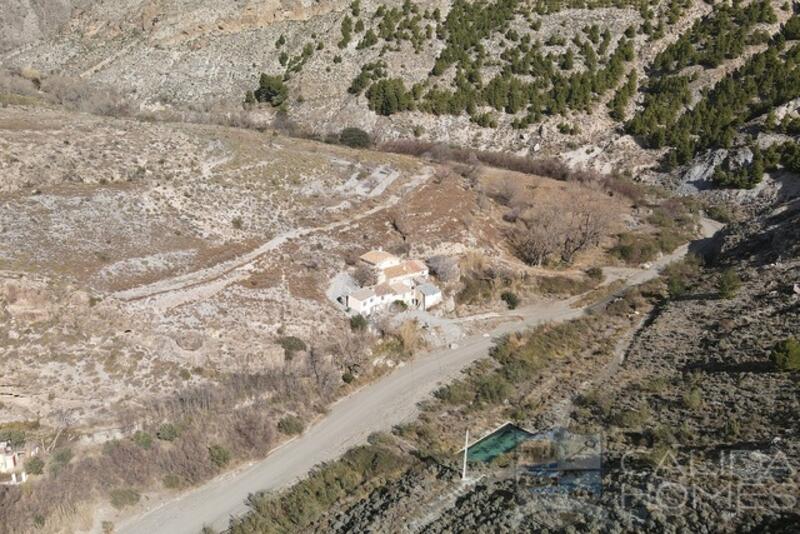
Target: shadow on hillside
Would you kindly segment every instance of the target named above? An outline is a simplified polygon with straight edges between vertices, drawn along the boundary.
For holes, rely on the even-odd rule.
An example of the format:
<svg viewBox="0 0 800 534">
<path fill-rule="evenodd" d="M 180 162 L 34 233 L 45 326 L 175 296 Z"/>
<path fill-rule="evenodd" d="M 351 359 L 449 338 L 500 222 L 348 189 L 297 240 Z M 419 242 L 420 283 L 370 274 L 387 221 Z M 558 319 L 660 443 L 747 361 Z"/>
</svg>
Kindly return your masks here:
<svg viewBox="0 0 800 534">
<path fill-rule="evenodd" d="M 768 360 L 757 361 L 736 363 L 720 362 L 703 362 L 691 363 L 684 366 L 682 370 L 685 374 L 695 371 L 699 371 L 709 373 L 729 373 L 733 374 L 740 373 L 768 373 L 779 372 L 774 363 Z"/>
<path fill-rule="evenodd" d="M 670 300 L 677 301 L 697 301 L 716 300 L 720 297 L 718 292 L 703 292 L 699 293 L 686 294 L 674 297 Z"/>
</svg>

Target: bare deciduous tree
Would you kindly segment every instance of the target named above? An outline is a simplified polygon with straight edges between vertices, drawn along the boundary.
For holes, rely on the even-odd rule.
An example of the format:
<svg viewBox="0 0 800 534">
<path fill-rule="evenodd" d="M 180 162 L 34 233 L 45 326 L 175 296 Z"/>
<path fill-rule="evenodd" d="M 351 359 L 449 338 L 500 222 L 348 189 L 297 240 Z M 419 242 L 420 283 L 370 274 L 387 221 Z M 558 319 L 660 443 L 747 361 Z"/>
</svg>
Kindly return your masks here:
<svg viewBox="0 0 800 534">
<path fill-rule="evenodd" d="M 541 265 L 555 256 L 565 263 L 571 263 L 577 253 L 597 244 L 608 227 L 610 218 L 603 205 L 593 201 L 587 195 L 578 195 L 566 205 L 561 205 L 551 201 L 540 202 L 520 216 L 521 221 L 509 234 L 509 243 L 518 257 L 530 265 Z"/>
<path fill-rule="evenodd" d="M 610 217 L 604 207 L 590 201 L 586 196 L 576 198 L 567 213 L 568 218 L 561 253 L 561 260 L 567 263 L 571 263 L 577 253 L 591 246 L 597 246 L 603 234 L 607 231 L 610 221 Z"/>
<path fill-rule="evenodd" d="M 69 427 L 73 425 L 75 421 L 75 416 L 71 411 L 65 410 L 60 410 L 55 413 L 54 417 L 56 432 L 49 446 L 43 448 L 49 453 L 53 451 L 63 433 L 69 429 Z"/>
<path fill-rule="evenodd" d="M 431 272 L 442 281 L 446 282 L 458 279 L 460 272 L 457 258 L 443 255 L 431 256 L 427 261 L 427 264 Z"/>
<path fill-rule="evenodd" d="M 365 264 L 360 264 L 355 270 L 353 274 L 353 278 L 362 288 L 377 284 L 377 274 L 373 268 Z"/>
</svg>

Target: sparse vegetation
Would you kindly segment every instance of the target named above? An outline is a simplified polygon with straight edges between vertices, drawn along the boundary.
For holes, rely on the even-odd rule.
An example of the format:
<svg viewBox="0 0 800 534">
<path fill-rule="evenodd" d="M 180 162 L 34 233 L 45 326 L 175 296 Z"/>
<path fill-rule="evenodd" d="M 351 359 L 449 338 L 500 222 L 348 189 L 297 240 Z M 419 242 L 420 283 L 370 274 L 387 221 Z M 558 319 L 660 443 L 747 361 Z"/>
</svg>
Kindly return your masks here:
<svg viewBox="0 0 800 534">
<path fill-rule="evenodd" d="M 353 148 L 365 148 L 371 146 L 371 139 L 368 133 L 358 128 L 353 127 L 349 127 L 342 130 L 339 135 L 339 141 L 340 143 Z"/>
<path fill-rule="evenodd" d="M 787 371 L 796 371 L 800 370 L 800 341 L 793 337 L 790 337 L 778 342 L 770 352 L 770 358 L 780 370 Z"/>
<path fill-rule="evenodd" d="M 303 420 L 296 416 L 292 415 L 287 415 L 278 422 L 278 429 L 283 433 L 289 435 L 296 435 L 302 433 L 305 427 Z"/>
<path fill-rule="evenodd" d="M 243 517 L 231 519 L 230 530 L 231 534 L 254 534 L 258 532 L 277 530 L 305 530 L 339 499 L 355 497 L 369 492 L 370 485 L 396 477 L 408 467 L 409 459 L 381 446 L 370 445 L 349 450 L 341 459 L 321 466 L 314 471 L 305 479 L 278 495 L 264 494 L 251 496 L 248 502 L 250 513 Z"/>
<path fill-rule="evenodd" d="M 722 161 L 708 177 L 720 188 L 752 188 L 771 170 L 781 199 L 793 192 L 792 181 L 800 170 L 800 118 L 780 105 L 799 98 L 800 20 L 787 3 L 778 34 L 773 4 L 763 1 L 705 6 L 674 0 L 649 4 L 551 1 L 526 4 L 517 0 L 455 1 L 437 8 L 407 1 L 393 5 L 363 5 L 356 0 L 337 13 L 281 21 L 280 32 L 253 28 L 251 39 L 267 56 L 226 63 L 213 73 L 187 69 L 181 55 L 192 50 L 192 67 L 202 67 L 207 52 L 240 43 L 231 24 L 192 26 L 191 36 L 169 41 L 172 23 L 158 22 L 159 43 L 186 42 L 168 49 L 176 75 L 198 71 L 193 79 L 151 81 L 112 76 L 118 58 L 137 58 L 144 70 L 154 54 L 142 54 L 137 41 L 163 47 L 121 26 L 120 38 L 71 66 L 83 78 L 58 76 L 64 47 L 46 35 L 42 42 L 9 56 L 10 65 L 29 60 L 47 69 L 17 69 L 12 80 L 0 71 L 0 101 L 4 115 L 4 168 L 14 181 L 3 232 L 10 240 L 0 267 L 22 280 L 41 267 L 42 286 L 2 288 L 11 371 L 41 360 L 48 372 L 31 372 L 31 391 L 54 379 L 71 395 L 95 395 L 85 411 L 60 417 L 48 408 L 70 404 L 66 395 L 41 391 L 42 421 L 60 426 L 33 431 L 0 428 L 0 441 L 42 443 L 45 453 L 26 462 L 31 481 L 0 498 L 0 524 L 14 531 L 47 530 L 92 499 L 127 508 L 155 488 L 188 489 L 298 433 L 342 392 L 350 392 L 420 350 L 439 330 L 424 333 L 413 320 L 390 328 L 378 318 L 347 317 L 325 302 L 324 281 L 336 270 L 324 254 L 355 251 L 376 245 L 435 256 L 427 262 L 460 317 L 556 295 L 580 293 L 600 284 L 607 253 L 637 267 L 685 244 L 699 226 L 695 209 L 650 182 L 690 191 L 701 163 Z M 733 267 L 715 272 L 694 259 L 667 267 L 656 283 L 621 294 L 626 282 L 608 283 L 591 315 L 565 325 L 549 325 L 501 339 L 488 357 L 424 403 L 420 420 L 397 431 L 419 457 L 400 452 L 392 436 L 319 468 L 301 485 L 276 494 L 251 496 L 252 515 L 233 521 L 233 532 L 332 530 L 325 510 L 348 511 L 334 519 L 352 530 L 382 529 L 348 522 L 351 506 L 364 518 L 372 491 L 431 456 L 438 481 L 448 481 L 454 420 L 486 428 L 495 420 L 512 420 L 537 428 L 558 419 L 576 425 L 618 424 L 608 435 L 611 467 L 620 449 L 642 447 L 650 464 L 666 450 L 707 450 L 743 443 L 767 443 L 791 408 L 781 397 L 768 425 L 755 392 L 789 391 L 800 361 L 785 276 L 794 251 L 783 236 L 765 227 L 763 240 L 713 264 Z M 707 213 L 735 223 L 720 246 L 736 242 L 771 199 L 757 192 L 705 191 L 700 195 L 719 200 Z M 226 271 L 207 306 L 145 295 L 148 285 L 211 267 Z M 95 417 L 131 420 L 140 430 L 98 447 L 76 446 L 75 438 Z M 234 260 L 288 230 L 342 222 L 335 230 L 293 239 L 243 269 L 227 270 Z M 585 368 L 601 370 L 633 322 L 640 323 L 619 366 L 588 393 L 572 387 L 592 381 Z M 60 106 L 95 113 L 135 113 L 152 124 L 74 115 L 75 126 L 56 127 Z M 226 83 L 243 90 L 241 69 L 269 68 L 230 110 Z M 393 187 L 372 199 L 362 192 L 379 176 L 378 164 L 401 174 Z M 314 144 L 321 127 L 327 143 L 359 148 L 406 135 L 430 140 L 392 141 L 378 148 L 424 159 Z M 476 485 L 441 517 L 465 512 L 498 482 Z M 148 328 L 154 319 L 137 315 L 152 302 L 165 304 L 158 340 Z M 580 398 L 573 413 L 545 413 L 566 391 Z M 335 110 L 357 111 L 365 106 L 376 114 L 335 123 Z M 48 254 L 21 246 L 15 232 L 32 241 L 48 236 Z M 717 301 L 713 322 L 703 316 L 714 285 L 727 303 Z M 179 129 L 179 121 L 241 125 L 250 131 L 204 126 Z M 22 413 L 14 385 L 0 410 Z M 736 334 L 754 322 L 771 326 L 766 336 Z M 436 167 L 420 195 L 409 178 Z M 352 275 L 364 287 L 378 281 L 365 265 Z M 714 425 L 713 410 L 736 405 L 725 425 Z M 346 95 L 323 103 L 320 80 Z M 634 503 L 652 530 L 661 528 L 660 518 Z M 507 150 L 489 152 L 436 143 L 446 134 L 448 142 Z M 482 261 L 450 255 L 491 247 Z M 394 194 L 400 199 L 394 212 L 374 214 Z M 571 183 L 556 184 L 496 169 L 540 175 Z M 792 211 L 781 205 L 770 223 L 780 226 Z M 509 152 L 559 154 L 564 160 L 517 156 Z M 688 368 L 708 382 L 681 385 Z M 698 521 L 688 514 L 672 528 L 690 530 Z M 90 11 L 67 27 L 78 32 L 84 18 L 103 25 Z M 132 47 L 130 54 L 101 57 L 119 44 Z M 614 120 L 624 125 L 644 147 L 633 147 Z M 676 165 L 692 166 L 684 176 L 661 174 Z M 582 28 L 583 9 L 604 10 Z M 70 191 L 69 210 L 58 200 L 62 183 Z M 80 242 L 65 230 L 86 219 L 80 234 Z M 606 272 L 613 281 L 625 270 L 613 264 Z M 53 289 L 63 277 L 72 284 L 68 292 Z M 291 299 L 291 306 L 273 303 L 278 293 Z M 115 296 L 138 294 L 129 307 Z M 119 94 L 100 83 L 127 84 Z M 605 175 L 590 169 L 627 166 Z M 356 225 L 345 222 L 355 212 L 365 215 Z M 64 243 L 77 250 L 62 262 Z M 770 529 L 769 518 L 746 526 Z M 688 15 L 712 12 L 692 25 Z M 402 228 L 399 213 L 416 219 Z M 131 228 L 122 236 L 115 218 Z M 103 141 L 87 143 L 83 130 Z M 92 279 L 90 295 L 78 286 Z M 603 530 L 588 520 L 581 528 Z M 667 35 L 670 46 L 652 43 Z"/>
<path fill-rule="evenodd" d="M 25 463 L 25 470 L 30 474 L 35 475 L 39 475 L 43 474 L 45 463 L 41 458 L 37 457 L 33 457 Z"/>
<path fill-rule="evenodd" d="M 365 331 L 368 327 L 368 321 L 364 316 L 360 314 L 356 314 L 350 318 L 350 324 L 351 330 L 356 331 Z"/>
<path fill-rule="evenodd" d="M 178 430 L 176 426 L 170 423 L 165 423 L 160 425 L 156 433 L 156 437 L 160 440 L 170 442 L 175 440 L 178 436 Z"/>
<path fill-rule="evenodd" d="M 717 288 L 720 298 L 725 299 L 731 299 L 735 297 L 741 285 L 741 280 L 734 269 L 725 269 L 719 276 L 717 284 Z"/>
<path fill-rule="evenodd" d="M 501 299 L 506 303 L 509 309 L 515 309 L 519 304 L 520 299 L 516 294 L 510 291 L 504 291 L 501 295 Z"/>
<path fill-rule="evenodd" d="M 276 341 L 284 350 L 285 356 L 287 360 L 291 360 L 295 353 L 298 352 L 307 350 L 307 345 L 303 340 L 295 336 L 282 336 Z"/>
<path fill-rule="evenodd" d="M 230 462 L 231 458 L 231 454 L 229 450 L 224 447 L 220 445 L 211 445 L 208 449 L 209 457 L 212 463 L 219 468 L 223 468 Z"/>
<path fill-rule="evenodd" d="M 267 75 L 262 73 L 259 80 L 259 86 L 254 92 L 255 101 L 262 103 L 268 103 L 275 107 L 281 106 L 286 100 L 288 96 L 288 88 L 285 84 L 283 78 L 280 76 Z"/>
<path fill-rule="evenodd" d="M 140 447 L 144 449 L 150 449 L 152 446 L 153 440 L 152 436 L 148 433 L 143 431 L 138 431 L 134 433 L 133 438 L 134 443 Z"/>
<path fill-rule="evenodd" d="M 110 492 L 111 503 L 114 508 L 120 509 L 137 504 L 140 499 L 140 494 L 132 488 L 123 488 L 121 489 L 115 489 Z"/>
<path fill-rule="evenodd" d="M 68 448 L 57 449 L 50 457 L 48 464 L 50 475 L 54 477 L 58 476 L 65 467 L 72 460 L 73 454 L 72 450 Z"/>
</svg>

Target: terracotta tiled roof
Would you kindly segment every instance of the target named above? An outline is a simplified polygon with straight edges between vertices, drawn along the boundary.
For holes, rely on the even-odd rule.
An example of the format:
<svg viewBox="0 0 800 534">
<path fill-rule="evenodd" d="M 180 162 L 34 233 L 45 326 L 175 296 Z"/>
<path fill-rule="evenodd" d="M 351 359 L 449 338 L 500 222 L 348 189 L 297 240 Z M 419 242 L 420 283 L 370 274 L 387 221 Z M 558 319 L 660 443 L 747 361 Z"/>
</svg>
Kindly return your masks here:
<svg viewBox="0 0 800 534">
<path fill-rule="evenodd" d="M 388 281 L 394 278 L 410 275 L 417 275 L 425 272 L 427 267 L 418 260 L 408 260 L 396 266 L 389 267 L 383 270 L 385 276 Z"/>
<path fill-rule="evenodd" d="M 395 294 L 401 295 L 413 291 L 410 287 L 402 283 L 398 282 L 388 284 Z"/>
<path fill-rule="evenodd" d="M 374 265 L 376 265 L 382 262 L 390 260 L 395 259 L 395 256 L 387 252 L 378 250 L 372 250 L 360 256 L 360 259 L 365 262 Z"/>
<path fill-rule="evenodd" d="M 391 287 L 388 283 L 383 283 L 374 287 L 375 295 L 381 296 L 394 293 L 393 289 Z"/>
<path fill-rule="evenodd" d="M 355 291 L 349 295 L 357 300 L 362 301 L 367 299 L 375 294 L 373 290 L 368 288 L 364 288 Z"/>
</svg>

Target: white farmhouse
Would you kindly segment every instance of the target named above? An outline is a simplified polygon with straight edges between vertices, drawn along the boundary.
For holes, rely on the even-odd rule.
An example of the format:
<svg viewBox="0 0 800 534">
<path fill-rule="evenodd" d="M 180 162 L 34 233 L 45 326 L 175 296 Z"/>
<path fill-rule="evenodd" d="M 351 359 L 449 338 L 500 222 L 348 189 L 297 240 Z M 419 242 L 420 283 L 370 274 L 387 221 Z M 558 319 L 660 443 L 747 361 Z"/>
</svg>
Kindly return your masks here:
<svg viewBox="0 0 800 534">
<path fill-rule="evenodd" d="M 441 303 L 443 297 L 440 289 L 434 285 L 426 282 L 416 286 L 417 299 L 419 303 L 419 307 L 426 310 Z"/>
<path fill-rule="evenodd" d="M 371 315 L 374 311 L 387 307 L 395 302 L 401 302 L 410 308 L 428 309 L 438 304 L 442 301 L 441 291 L 428 281 L 429 271 L 425 264 L 417 260 L 409 260 L 403 261 L 393 255 L 381 250 L 375 250 L 366 253 L 359 258 L 363 263 L 370 266 L 375 272 L 379 284 L 372 287 L 359 289 L 345 296 L 343 300 L 344 304 L 353 312 L 365 315 Z"/>
<path fill-rule="evenodd" d="M 400 264 L 401 260 L 395 256 L 387 252 L 380 250 L 373 250 L 362 255 L 359 259 L 364 263 L 380 271 Z"/>
<path fill-rule="evenodd" d="M 416 278 L 427 278 L 429 273 L 426 265 L 418 260 L 408 260 L 398 264 L 384 269 L 378 275 L 379 282 L 383 281 L 400 282 L 412 281 Z"/>
<path fill-rule="evenodd" d="M 15 471 L 21 463 L 18 455 L 13 449 L 9 443 L 5 442 L 0 442 L 0 473 L 11 473 Z"/>
</svg>

